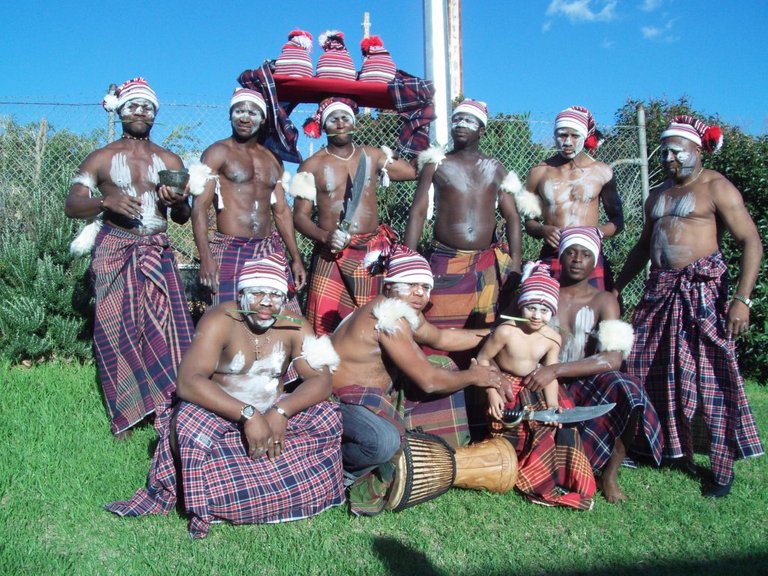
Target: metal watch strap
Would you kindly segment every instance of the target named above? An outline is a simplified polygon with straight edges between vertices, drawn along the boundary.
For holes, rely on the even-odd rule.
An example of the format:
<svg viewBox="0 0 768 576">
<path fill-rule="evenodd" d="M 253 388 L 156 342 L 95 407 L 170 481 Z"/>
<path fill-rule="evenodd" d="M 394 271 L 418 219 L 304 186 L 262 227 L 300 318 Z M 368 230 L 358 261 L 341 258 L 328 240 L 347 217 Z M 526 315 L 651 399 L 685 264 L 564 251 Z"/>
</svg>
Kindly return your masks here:
<svg viewBox="0 0 768 576">
<path fill-rule="evenodd" d="M 288 420 L 290 418 L 289 417 L 285 410 L 279 406 L 275 405 L 273 408 L 276 412 Z"/>
<path fill-rule="evenodd" d="M 741 302 L 751 309 L 752 307 L 753 302 L 751 299 L 738 294 L 734 294 L 733 299 Z"/>
</svg>

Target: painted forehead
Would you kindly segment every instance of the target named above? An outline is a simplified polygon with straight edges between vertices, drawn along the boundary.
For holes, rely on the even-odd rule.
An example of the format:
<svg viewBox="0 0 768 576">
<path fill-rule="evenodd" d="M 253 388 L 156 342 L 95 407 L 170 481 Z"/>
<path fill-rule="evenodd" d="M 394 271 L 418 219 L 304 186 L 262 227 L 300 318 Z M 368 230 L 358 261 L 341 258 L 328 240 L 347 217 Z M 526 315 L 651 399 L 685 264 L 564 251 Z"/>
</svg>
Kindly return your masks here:
<svg viewBox="0 0 768 576">
<path fill-rule="evenodd" d="M 155 105 L 151 101 L 144 98 L 135 98 L 127 101 L 122 107 L 122 109 L 132 108 L 136 108 L 140 107 L 150 109 L 155 109 Z"/>
<path fill-rule="evenodd" d="M 260 113 L 262 112 L 260 107 L 256 103 L 249 101 L 241 101 L 234 104 L 231 108 L 232 111 L 238 110 L 249 111 L 257 111 Z"/>
<path fill-rule="evenodd" d="M 569 136 L 583 138 L 583 135 L 579 131 L 574 128 L 565 127 L 561 127 L 554 130 L 557 136 Z"/>
</svg>

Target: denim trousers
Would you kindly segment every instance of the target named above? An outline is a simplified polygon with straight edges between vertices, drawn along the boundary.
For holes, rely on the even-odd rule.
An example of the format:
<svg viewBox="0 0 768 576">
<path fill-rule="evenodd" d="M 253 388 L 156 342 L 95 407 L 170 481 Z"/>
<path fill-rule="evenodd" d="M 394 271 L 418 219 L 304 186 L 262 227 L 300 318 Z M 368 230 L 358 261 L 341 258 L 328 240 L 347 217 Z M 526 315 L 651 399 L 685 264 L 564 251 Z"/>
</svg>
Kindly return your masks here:
<svg viewBox="0 0 768 576">
<path fill-rule="evenodd" d="M 358 478 L 391 459 L 400 447 L 400 435 L 398 430 L 393 424 L 360 405 L 339 403 L 343 423 L 342 442 L 342 456 L 345 480 L 345 485 L 351 484 Z"/>
</svg>

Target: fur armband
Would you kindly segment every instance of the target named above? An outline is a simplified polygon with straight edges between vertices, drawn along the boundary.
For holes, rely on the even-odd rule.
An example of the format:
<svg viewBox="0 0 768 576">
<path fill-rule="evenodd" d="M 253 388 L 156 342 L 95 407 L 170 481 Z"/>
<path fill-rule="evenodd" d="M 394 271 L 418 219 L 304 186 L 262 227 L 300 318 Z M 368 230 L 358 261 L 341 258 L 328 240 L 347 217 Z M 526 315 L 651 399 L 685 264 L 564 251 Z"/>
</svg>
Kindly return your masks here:
<svg viewBox="0 0 768 576">
<path fill-rule="evenodd" d="M 83 228 L 73 240 L 70 244 L 70 253 L 75 256 L 83 256 L 89 254 L 95 244 L 95 240 L 102 226 L 103 220 L 102 214 L 99 214 L 83 227 Z M 86 173 L 82 173 L 73 178 L 72 184 L 80 184 L 89 189 L 89 197 L 93 197 L 98 191 L 95 180 L 91 174 Z"/>
<path fill-rule="evenodd" d="M 513 171 L 509 171 L 507 175 L 502 182 L 500 186 L 501 191 L 515 196 L 519 195 L 522 190 L 522 185 L 517 173 Z"/>
<path fill-rule="evenodd" d="M 410 325 L 414 332 L 419 326 L 419 319 L 417 313 L 409 305 L 402 301 L 395 298 L 387 298 L 382 302 L 375 306 L 373 310 L 373 314 L 377 321 L 375 328 L 383 333 L 391 335 L 397 332 L 399 328 L 398 320 L 402 318 L 406 320 Z"/>
<path fill-rule="evenodd" d="M 523 219 L 536 219 L 542 217 L 543 213 L 542 204 L 540 197 L 534 193 L 521 189 L 521 191 L 514 195 L 516 205 L 518 212 Z"/>
<path fill-rule="evenodd" d="M 316 199 L 316 187 L 314 175 L 308 172 L 298 172 L 293 178 L 290 188 L 290 194 L 295 198 L 303 198 L 315 203 Z"/>
<path fill-rule="evenodd" d="M 201 195 L 204 191 L 205 186 L 208 180 L 216 178 L 218 185 L 218 176 L 212 176 L 212 171 L 210 167 L 205 164 L 198 162 L 190 164 L 188 171 L 190 176 L 189 181 L 189 190 L 191 195 L 196 196 Z"/>
<path fill-rule="evenodd" d="M 330 372 L 334 372 L 338 367 L 340 359 L 333 346 L 329 337 L 324 335 L 320 337 L 312 336 L 305 336 L 303 340 L 301 355 L 312 369 L 319 371 L 326 366 L 329 368 Z"/>
<path fill-rule="evenodd" d="M 602 352 L 617 351 L 621 352 L 623 359 L 627 357 L 631 351 L 634 339 L 634 332 L 631 325 L 621 320 L 606 320 L 599 323 L 598 331 L 598 351 Z"/>
<path fill-rule="evenodd" d="M 383 166 L 380 171 L 380 187 L 388 188 L 390 184 L 390 180 L 387 169 L 388 164 L 393 163 L 394 159 L 392 150 L 386 146 L 381 146 L 381 150 L 385 155 L 386 158 Z"/>
<path fill-rule="evenodd" d="M 439 146 L 433 146 L 424 151 L 419 154 L 417 162 L 417 172 L 420 173 L 426 164 L 435 164 L 437 168 L 445 157 L 445 150 Z"/>
</svg>

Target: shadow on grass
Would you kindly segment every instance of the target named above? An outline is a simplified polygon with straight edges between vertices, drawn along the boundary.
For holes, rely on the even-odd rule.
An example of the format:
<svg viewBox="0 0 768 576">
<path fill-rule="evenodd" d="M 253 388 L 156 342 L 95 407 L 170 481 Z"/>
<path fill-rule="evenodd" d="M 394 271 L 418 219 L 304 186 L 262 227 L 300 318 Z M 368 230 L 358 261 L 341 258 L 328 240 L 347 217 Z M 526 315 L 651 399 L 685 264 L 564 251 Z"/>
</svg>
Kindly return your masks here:
<svg viewBox="0 0 768 576">
<path fill-rule="evenodd" d="M 724 557 L 716 561 L 703 560 L 699 562 L 690 560 L 661 560 L 655 563 L 643 562 L 596 566 L 585 569 L 576 569 L 565 567 L 554 569 L 545 569 L 532 566 L 521 566 L 517 568 L 503 568 L 492 565 L 469 567 L 465 570 L 442 571 L 435 568 L 427 555 L 393 538 L 378 537 L 373 540 L 373 550 L 381 560 L 390 575 L 397 576 L 528 576 L 536 575 L 557 576 L 661 576 L 697 575 L 704 574 L 709 576 L 730 575 L 739 573 L 752 574 L 768 574 L 768 553 L 736 557 Z M 504 558 L 499 558 L 498 564 L 514 563 L 514 550 L 510 549 Z"/>
</svg>

